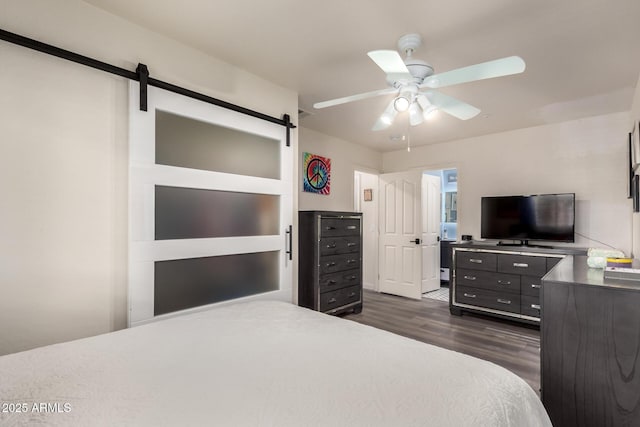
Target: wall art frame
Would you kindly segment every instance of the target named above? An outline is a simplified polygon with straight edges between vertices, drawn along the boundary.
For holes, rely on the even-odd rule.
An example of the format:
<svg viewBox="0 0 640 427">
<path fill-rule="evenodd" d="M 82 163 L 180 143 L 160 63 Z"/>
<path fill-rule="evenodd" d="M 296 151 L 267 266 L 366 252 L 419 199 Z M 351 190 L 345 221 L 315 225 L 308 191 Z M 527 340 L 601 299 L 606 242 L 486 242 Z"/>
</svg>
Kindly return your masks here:
<svg viewBox="0 0 640 427">
<path fill-rule="evenodd" d="M 307 152 L 303 152 L 303 165 L 302 169 L 303 179 L 303 191 L 323 195 L 330 195 L 331 173 L 331 159 Z"/>
</svg>

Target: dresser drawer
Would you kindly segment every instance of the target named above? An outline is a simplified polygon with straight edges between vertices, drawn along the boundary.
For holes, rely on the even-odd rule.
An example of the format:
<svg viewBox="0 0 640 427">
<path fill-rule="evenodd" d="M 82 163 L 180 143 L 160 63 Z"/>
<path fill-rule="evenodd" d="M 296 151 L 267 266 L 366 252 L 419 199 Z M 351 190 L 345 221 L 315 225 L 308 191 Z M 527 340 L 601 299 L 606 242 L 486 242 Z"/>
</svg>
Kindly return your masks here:
<svg viewBox="0 0 640 427">
<path fill-rule="evenodd" d="M 538 297 L 523 295 L 521 298 L 521 314 L 534 317 L 540 318 L 540 298 Z"/>
<path fill-rule="evenodd" d="M 456 302 L 461 303 L 498 310 L 515 313 L 520 313 L 520 295 L 468 287 L 460 286 L 456 288 Z"/>
<path fill-rule="evenodd" d="M 510 293 L 520 293 L 520 276 L 486 271 L 476 270 L 456 269 L 456 286 L 465 286 L 509 292 Z"/>
<path fill-rule="evenodd" d="M 321 217 L 320 226 L 320 236 L 323 237 L 360 235 L 360 219 L 350 218 L 331 218 Z"/>
<path fill-rule="evenodd" d="M 539 297 L 540 293 L 541 285 L 541 277 L 523 276 L 521 278 L 521 290 L 522 294 L 534 297 Z"/>
<path fill-rule="evenodd" d="M 330 273 L 358 268 L 360 267 L 359 253 L 354 253 L 350 254 L 346 254 L 320 257 L 320 274 Z"/>
<path fill-rule="evenodd" d="M 321 275 L 319 282 L 319 289 L 321 293 L 327 292 L 346 287 L 356 285 L 360 283 L 360 269 L 355 269 L 336 273 Z"/>
<path fill-rule="evenodd" d="M 462 251 L 455 251 L 455 266 L 457 269 L 461 268 L 466 269 L 490 271 L 496 271 L 496 254 L 493 253 Z"/>
<path fill-rule="evenodd" d="M 498 254 L 498 271 L 504 273 L 518 274 L 525 275 L 542 277 L 547 272 L 546 265 L 546 257 L 541 257 L 522 255 Z"/>
<path fill-rule="evenodd" d="M 328 237 L 320 240 L 320 255 L 331 255 L 355 252 L 359 252 L 360 248 L 360 235 L 356 236 L 336 237 Z"/>
<path fill-rule="evenodd" d="M 327 311 L 360 301 L 361 299 L 361 290 L 360 286 L 353 286 L 351 287 L 345 288 L 330 292 L 327 292 L 320 295 L 320 311 Z"/>
</svg>

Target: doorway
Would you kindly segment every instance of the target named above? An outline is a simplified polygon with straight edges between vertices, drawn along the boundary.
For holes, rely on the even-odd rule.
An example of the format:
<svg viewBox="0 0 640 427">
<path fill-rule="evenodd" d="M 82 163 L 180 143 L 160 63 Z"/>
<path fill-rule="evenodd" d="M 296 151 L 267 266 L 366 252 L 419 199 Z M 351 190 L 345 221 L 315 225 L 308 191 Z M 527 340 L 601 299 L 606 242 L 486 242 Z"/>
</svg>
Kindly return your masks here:
<svg viewBox="0 0 640 427">
<path fill-rule="evenodd" d="M 433 230 L 439 239 L 438 254 L 434 262 L 428 254 L 433 253 L 433 248 L 422 249 L 422 263 L 423 271 L 420 275 L 424 292 L 418 292 L 417 297 L 435 298 L 438 291 L 442 294 L 439 299 L 448 300 L 448 293 L 449 271 L 451 252 L 449 245 L 457 240 L 457 168 L 446 169 L 425 170 L 417 175 L 438 177 L 439 183 L 435 191 L 436 197 L 427 197 L 424 192 L 420 191 L 423 200 L 421 212 L 422 222 L 421 230 Z M 354 210 L 363 213 L 363 284 L 364 288 L 381 292 L 380 284 L 379 267 L 383 259 L 380 254 L 381 222 L 380 212 L 382 208 L 380 204 L 385 195 L 381 194 L 380 180 L 382 176 L 375 173 L 355 170 L 354 175 Z M 423 202 L 428 198 L 432 201 L 428 204 L 438 204 L 435 225 L 426 223 L 433 222 L 433 213 L 428 220 L 426 213 L 434 209 L 427 209 Z M 429 272 L 435 270 L 436 285 L 424 286 L 424 279 L 430 276 Z M 400 269 L 406 273 L 407 267 L 406 263 L 401 263 Z M 426 188 L 425 179 L 422 179 L 422 189 Z M 423 234 L 421 243 L 428 240 Z"/>
<path fill-rule="evenodd" d="M 448 301 L 449 297 L 449 285 L 451 262 L 451 249 L 450 245 L 457 240 L 457 230 L 458 214 L 457 210 L 458 186 L 458 173 L 456 168 L 423 171 L 425 175 L 435 176 L 440 177 L 441 186 L 440 193 L 441 208 L 440 223 L 440 288 L 423 294 L 423 297 L 444 301 Z"/>
</svg>

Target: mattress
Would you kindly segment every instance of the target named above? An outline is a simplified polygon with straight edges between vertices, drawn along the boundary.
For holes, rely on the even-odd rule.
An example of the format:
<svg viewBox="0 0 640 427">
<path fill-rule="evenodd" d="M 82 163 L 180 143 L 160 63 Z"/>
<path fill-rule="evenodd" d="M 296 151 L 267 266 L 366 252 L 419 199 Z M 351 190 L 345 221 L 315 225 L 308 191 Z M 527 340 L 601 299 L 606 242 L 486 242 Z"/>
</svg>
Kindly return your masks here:
<svg viewBox="0 0 640 427">
<path fill-rule="evenodd" d="M 155 426 L 491 426 L 551 426 L 550 421 L 537 395 L 523 380 L 495 364 L 346 320 L 318 313 L 283 302 L 257 301 L 226 306 L 98 336 L 0 357 L 0 425 Z"/>
</svg>

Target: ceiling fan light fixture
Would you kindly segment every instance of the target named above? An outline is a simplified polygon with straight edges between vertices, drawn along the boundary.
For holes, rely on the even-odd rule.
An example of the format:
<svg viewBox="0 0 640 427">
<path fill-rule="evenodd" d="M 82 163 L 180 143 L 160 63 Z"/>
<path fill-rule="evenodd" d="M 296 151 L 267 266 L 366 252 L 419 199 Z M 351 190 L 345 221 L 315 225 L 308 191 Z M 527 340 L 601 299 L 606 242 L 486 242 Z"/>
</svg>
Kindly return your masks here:
<svg viewBox="0 0 640 427">
<path fill-rule="evenodd" d="M 397 114 L 397 112 L 395 108 L 395 102 L 389 104 L 379 119 L 382 124 L 386 125 L 386 127 L 390 126 L 393 122 L 394 121 Z"/>
<path fill-rule="evenodd" d="M 409 108 L 410 104 L 410 100 L 405 95 L 401 94 L 397 97 L 396 97 L 393 104 L 395 111 L 399 112 L 403 112 L 407 110 Z"/>
<path fill-rule="evenodd" d="M 417 92 L 417 87 L 407 86 L 409 87 L 403 87 L 401 88 L 398 96 L 394 100 L 393 104 L 396 111 L 401 112 L 407 111 L 411 105 L 414 99 Z"/>
<path fill-rule="evenodd" d="M 391 125 L 393 122 L 395 114 L 388 114 L 386 113 L 381 116 L 381 120 L 384 124 L 389 125 Z"/>
<path fill-rule="evenodd" d="M 426 95 L 421 94 L 416 97 L 417 102 L 422 110 L 422 115 L 425 120 L 430 120 L 434 118 L 437 114 L 438 108 L 434 105 L 431 102 Z"/>
<path fill-rule="evenodd" d="M 422 111 L 418 104 L 414 102 L 410 105 L 409 110 L 409 121 L 411 126 L 415 126 L 420 124 L 423 123 L 423 116 Z"/>
</svg>

